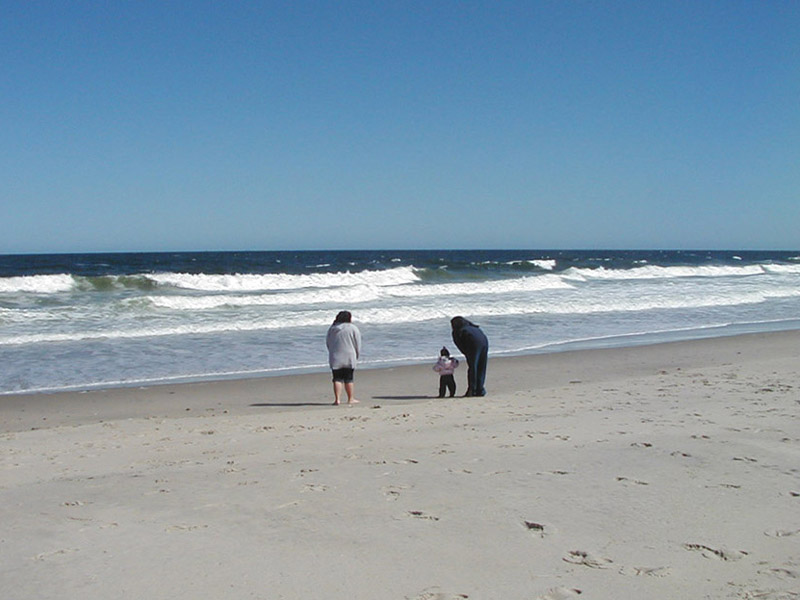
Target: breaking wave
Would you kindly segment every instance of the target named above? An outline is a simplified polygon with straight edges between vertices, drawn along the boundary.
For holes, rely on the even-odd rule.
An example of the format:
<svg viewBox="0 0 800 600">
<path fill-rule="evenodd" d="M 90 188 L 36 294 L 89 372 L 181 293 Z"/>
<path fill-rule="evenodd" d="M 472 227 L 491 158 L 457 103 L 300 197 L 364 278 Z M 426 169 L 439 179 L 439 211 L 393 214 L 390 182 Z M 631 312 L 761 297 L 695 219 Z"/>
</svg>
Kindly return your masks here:
<svg viewBox="0 0 800 600">
<path fill-rule="evenodd" d="M 786 265 L 709 266 L 661 266 L 650 265 L 629 269 L 607 269 L 603 267 L 593 268 L 571 268 L 562 273 L 566 279 L 589 280 L 621 280 L 685 278 L 702 278 L 739 277 L 761 275 L 770 272 L 800 273 L 800 266 Z M 787 269 L 782 271 L 773 270 L 777 267 Z"/>
<path fill-rule="evenodd" d="M 39 275 L 8 277 L 0 278 L 0 294 L 28 293 L 33 294 L 48 294 L 59 293 L 69 291 L 75 288 L 75 280 L 71 275 L 65 274 L 57 274 L 53 275 Z"/>
<path fill-rule="evenodd" d="M 171 288 L 175 289 L 214 292 L 244 292 L 289 290 L 309 288 L 329 288 L 359 285 L 369 285 L 381 287 L 401 285 L 421 281 L 414 267 L 398 267 L 388 270 L 306 274 L 213 274 L 161 273 L 130 275 L 114 275 L 87 277 L 67 274 L 49 275 L 38 275 L 0 278 L 0 294 L 24 293 L 37 294 L 51 294 L 78 291 L 107 291 L 128 289 L 142 291 Z"/>
</svg>

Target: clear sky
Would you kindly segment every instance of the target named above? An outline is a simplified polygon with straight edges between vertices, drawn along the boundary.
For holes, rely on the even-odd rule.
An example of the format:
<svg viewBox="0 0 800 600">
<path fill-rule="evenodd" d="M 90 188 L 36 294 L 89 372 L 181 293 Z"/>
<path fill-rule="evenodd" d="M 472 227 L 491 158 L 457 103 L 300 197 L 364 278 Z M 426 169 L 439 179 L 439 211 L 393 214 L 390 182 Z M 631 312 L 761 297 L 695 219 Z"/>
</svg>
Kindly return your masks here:
<svg viewBox="0 0 800 600">
<path fill-rule="evenodd" d="M 653 248 L 800 249 L 800 3 L 794 0 L 468 1 L 115 1 L 111 2 L 7 0 L 0 16 L 0 253 L 105 251 L 432 248 Z"/>
</svg>

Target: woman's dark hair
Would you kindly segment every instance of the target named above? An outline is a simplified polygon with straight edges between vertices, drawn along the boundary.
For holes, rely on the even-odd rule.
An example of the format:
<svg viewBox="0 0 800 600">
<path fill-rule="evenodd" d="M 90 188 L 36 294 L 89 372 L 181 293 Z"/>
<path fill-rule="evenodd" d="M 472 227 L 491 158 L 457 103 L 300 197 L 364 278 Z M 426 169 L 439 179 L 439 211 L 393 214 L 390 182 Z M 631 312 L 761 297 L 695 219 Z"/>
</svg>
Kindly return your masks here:
<svg viewBox="0 0 800 600">
<path fill-rule="evenodd" d="M 446 347 L 442 347 L 441 352 L 440 350 L 440 355 L 446 357 L 450 357 L 450 353 L 448 349 Z"/>
<path fill-rule="evenodd" d="M 478 327 L 478 325 L 461 316 L 457 316 L 451 319 L 451 328 L 455 331 L 460 331 L 463 327 L 467 326 L 471 326 Z"/>
<path fill-rule="evenodd" d="M 334 321 L 334 324 L 345 323 L 350 323 L 352 319 L 352 314 L 348 311 L 340 311 L 337 315 Z"/>
</svg>

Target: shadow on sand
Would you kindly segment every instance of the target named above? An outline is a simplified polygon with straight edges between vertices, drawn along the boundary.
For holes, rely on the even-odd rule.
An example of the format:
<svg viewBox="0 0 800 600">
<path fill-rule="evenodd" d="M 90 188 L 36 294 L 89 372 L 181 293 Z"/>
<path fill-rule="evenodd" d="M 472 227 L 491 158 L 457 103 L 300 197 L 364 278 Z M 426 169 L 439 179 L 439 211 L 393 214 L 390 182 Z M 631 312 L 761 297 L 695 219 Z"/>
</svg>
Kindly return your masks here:
<svg viewBox="0 0 800 600">
<path fill-rule="evenodd" d="M 325 406 L 332 405 L 332 402 L 327 403 L 325 402 L 299 402 L 297 403 L 255 403 L 248 405 L 251 407 L 293 407 L 316 406 Z"/>
<path fill-rule="evenodd" d="M 253 403 L 249 405 L 250 407 L 267 408 L 301 407 L 316 406 L 332 406 L 333 402 L 318 402 L 276 403 L 262 402 L 260 403 Z M 438 398 L 436 396 L 428 395 L 405 395 L 401 396 L 372 396 L 371 400 L 393 400 L 397 401 L 410 400 L 426 400 Z M 341 403 L 346 405 L 346 400 Z"/>
<path fill-rule="evenodd" d="M 372 396 L 373 399 L 380 400 L 421 400 L 432 399 L 436 398 L 435 396 L 425 395 L 409 395 L 407 396 Z"/>
</svg>

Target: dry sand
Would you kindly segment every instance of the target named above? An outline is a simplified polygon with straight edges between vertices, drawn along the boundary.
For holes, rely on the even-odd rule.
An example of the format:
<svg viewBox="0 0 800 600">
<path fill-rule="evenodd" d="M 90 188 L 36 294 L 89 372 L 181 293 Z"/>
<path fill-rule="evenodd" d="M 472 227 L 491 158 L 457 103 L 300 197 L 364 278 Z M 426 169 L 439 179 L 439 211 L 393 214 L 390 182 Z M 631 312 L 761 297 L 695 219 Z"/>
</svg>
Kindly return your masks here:
<svg viewBox="0 0 800 600">
<path fill-rule="evenodd" d="M 786 332 L 639 347 L 490 360 L 486 398 L 434 399 L 438 382 L 429 365 L 357 372 L 358 406 L 333 407 L 328 374 L 62 394 L 0 397 L 0 598 L 5 599 L 379 599 L 797 599 L 800 590 L 800 332 Z M 456 375 L 463 391 L 464 367 Z"/>
</svg>

